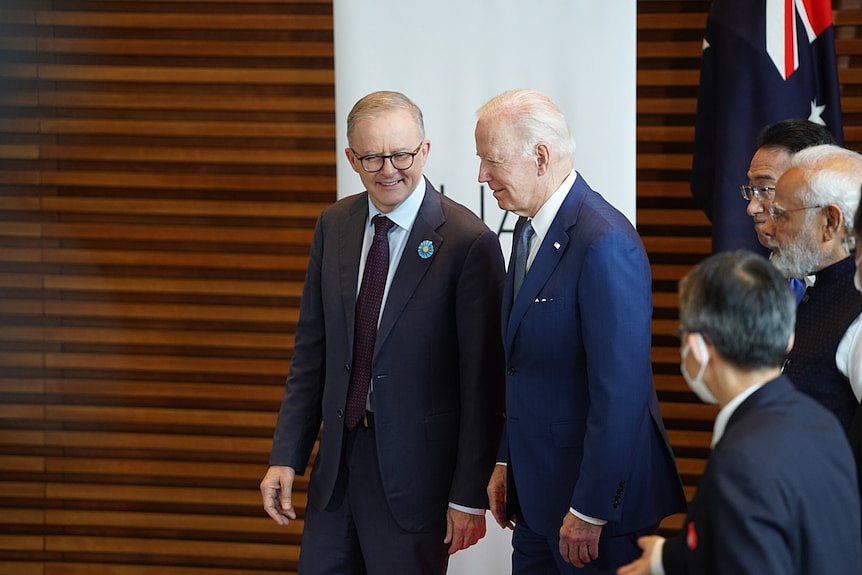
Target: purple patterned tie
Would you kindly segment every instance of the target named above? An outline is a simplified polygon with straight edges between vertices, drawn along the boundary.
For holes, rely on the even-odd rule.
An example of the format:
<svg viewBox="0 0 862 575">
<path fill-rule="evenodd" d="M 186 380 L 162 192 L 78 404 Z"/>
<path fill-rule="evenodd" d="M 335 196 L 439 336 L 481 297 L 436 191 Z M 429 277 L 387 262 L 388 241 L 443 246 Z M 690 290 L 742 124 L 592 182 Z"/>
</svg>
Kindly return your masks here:
<svg viewBox="0 0 862 575">
<path fill-rule="evenodd" d="M 367 256 L 363 277 L 355 308 L 355 326 L 353 358 L 346 408 L 345 425 L 352 430 L 365 413 L 366 399 L 371 378 L 371 365 L 375 345 L 379 313 L 389 267 L 389 251 L 388 232 L 395 224 L 385 216 L 379 215 L 374 218 L 375 231 L 373 241 Z"/>
</svg>

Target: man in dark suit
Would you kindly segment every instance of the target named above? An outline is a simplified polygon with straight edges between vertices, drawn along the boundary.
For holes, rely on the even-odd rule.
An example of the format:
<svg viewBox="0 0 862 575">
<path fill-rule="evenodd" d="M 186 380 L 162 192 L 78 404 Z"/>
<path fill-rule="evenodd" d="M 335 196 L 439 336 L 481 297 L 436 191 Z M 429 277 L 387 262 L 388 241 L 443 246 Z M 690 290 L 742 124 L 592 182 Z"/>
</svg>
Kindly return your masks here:
<svg viewBox="0 0 862 575">
<path fill-rule="evenodd" d="M 795 302 L 783 276 L 763 258 L 745 251 L 716 254 L 695 268 L 680 284 L 681 370 L 690 387 L 703 401 L 721 405 L 714 427 L 712 452 L 680 535 L 666 540 L 656 536 L 642 538 L 643 557 L 619 570 L 619 575 L 733 574 L 846 575 L 862 573 L 862 522 L 853 456 L 839 422 L 821 405 L 795 388 L 788 378 L 781 375 L 780 365 L 794 340 Z"/>
<path fill-rule="evenodd" d="M 260 484 L 265 510 L 280 525 L 297 518 L 291 495 L 295 473 L 303 473 L 323 422 L 319 451 L 311 475 L 299 567 L 302 575 L 339 574 L 444 573 L 448 555 L 473 544 L 485 534 L 486 484 L 492 470 L 502 419 L 503 376 L 499 316 L 504 268 L 498 238 L 471 211 L 439 194 L 421 174 L 430 150 L 420 110 L 403 93 L 375 92 L 358 101 L 348 117 L 346 157 L 368 191 L 337 202 L 322 213 L 315 231 L 301 305 L 290 372 L 276 426 L 268 472 Z"/>
<path fill-rule="evenodd" d="M 514 574 L 607 573 L 638 556 L 637 535 L 654 531 L 663 517 L 685 509 L 685 500 L 660 415 L 651 375 L 651 286 L 649 265 L 640 239 L 626 218 L 592 190 L 573 168 L 574 143 L 564 116 L 548 97 L 531 90 L 517 90 L 498 95 L 479 110 L 475 136 L 480 165 L 478 181 L 489 184 L 500 207 L 519 215 L 503 299 L 502 319 L 507 371 L 506 422 L 497 465 L 488 487 L 492 513 L 501 527 L 513 527 L 513 570 Z"/>
</svg>

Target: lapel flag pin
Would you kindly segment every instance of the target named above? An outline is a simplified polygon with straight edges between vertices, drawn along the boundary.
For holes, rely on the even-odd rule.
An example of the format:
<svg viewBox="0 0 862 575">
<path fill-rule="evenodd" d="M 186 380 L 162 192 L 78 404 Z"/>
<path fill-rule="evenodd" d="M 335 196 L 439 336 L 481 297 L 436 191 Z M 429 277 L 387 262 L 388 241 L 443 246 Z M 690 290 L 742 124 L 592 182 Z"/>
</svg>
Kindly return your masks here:
<svg viewBox="0 0 862 575">
<path fill-rule="evenodd" d="M 553 244 L 555 249 L 559 250 L 561 246 L 559 242 L 554 242 L 554 244 Z"/>
<path fill-rule="evenodd" d="M 427 259 L 431 257 L 434 253 L 434 246 L 432 241 L 428 240 L 423 240 L 418 247 L 418 253 L 419 257 L 423 259 Z"/>
<path fill-rule="evenodd" d="M 688 524 L 686 539 L 686 543 L 689 549 L 692 551 L 696 550 L 698 546 L 698 537 L 694 521 L 693 521 Z"/>
</svg>

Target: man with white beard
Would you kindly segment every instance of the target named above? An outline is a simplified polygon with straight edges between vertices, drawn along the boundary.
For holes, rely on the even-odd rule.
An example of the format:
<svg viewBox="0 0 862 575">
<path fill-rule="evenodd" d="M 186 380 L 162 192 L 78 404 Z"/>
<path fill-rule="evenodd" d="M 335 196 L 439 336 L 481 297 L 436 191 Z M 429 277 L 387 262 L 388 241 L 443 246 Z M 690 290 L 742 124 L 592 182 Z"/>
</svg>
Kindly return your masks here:
<svg viewBox="0 0 862 575">
<path fill-rule="evenodd" d="M 833 145 L 822 145 L 803 150 L 794 155 L 789 168 L 778 181 L 773 202 L 769 210 L 775 229 L 770 244 L 773 265 L 787 277 L 805 278 L 807 289 L 798 307 L 795 328 L 796 342 L 786 359 L 783 371 L 797 387 L 830 410 L 847 430 L 857 410 L 862 392 L 862 295 L 854 287 L 854 269 L 852 224 L 858 206 L 862 184 L 862 155 Z"/>
</svg>

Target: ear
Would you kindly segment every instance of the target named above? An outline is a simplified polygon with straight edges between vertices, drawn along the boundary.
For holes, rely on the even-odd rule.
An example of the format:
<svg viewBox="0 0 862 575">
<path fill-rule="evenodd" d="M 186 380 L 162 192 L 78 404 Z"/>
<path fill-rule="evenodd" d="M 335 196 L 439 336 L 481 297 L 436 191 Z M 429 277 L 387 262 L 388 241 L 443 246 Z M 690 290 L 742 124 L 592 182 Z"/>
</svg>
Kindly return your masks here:
<svg viewBox="0 0 862 575">
<path fill-rule="evenodd" d="M 826 222 L 823 233 L 824 237 L 824 240 L 830 240 L 836 238 L 840 239 L 843 238 L 845 227 L 844 217 L 839 207 L 834 204 L 828 204 L 824 209 L 826 216 Z"/>
<path fill-rule="evenodd" d="M 795 332 L 791 332 L 790 337 L 789 335 L 786 351 L 788 355 L 792 349 L 795 342 Z"/>
<path fill-rule="evenodd" d="M 537 176 L 542 176 L 546 174 L 550 167 L 551 152 L 546 143 L 539 143 L 536 147 Z"/>
<path fill-rule="evenodd" d="M 686 333 L 686 343 L 689 345 L 690 351 L 694 356 L 697 362 L 701 364 L 705 363 L 709 357 L 709 351 L 702 334 L 694 332 L 696 333 Z"/>
<path fill-rule="evenodd" d="M 360 164 L 350 147 L 346 147 L 344 151 L 350 165 L 354 172 L 359 173 L 361 168 Z"/>
</svg>

